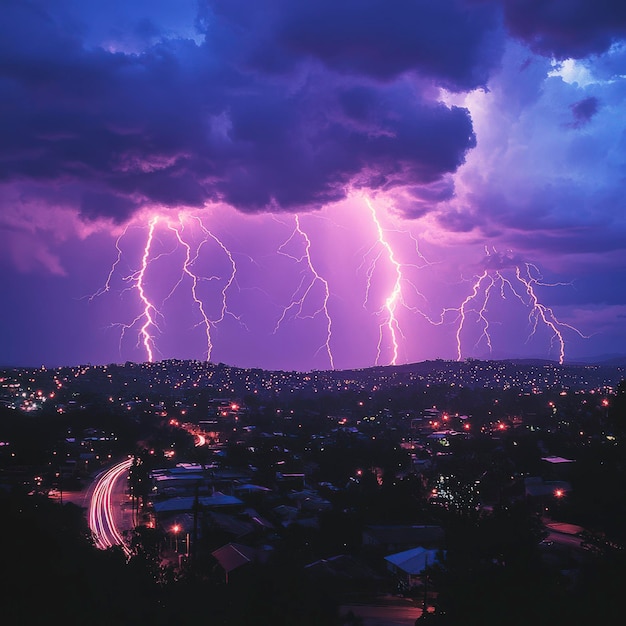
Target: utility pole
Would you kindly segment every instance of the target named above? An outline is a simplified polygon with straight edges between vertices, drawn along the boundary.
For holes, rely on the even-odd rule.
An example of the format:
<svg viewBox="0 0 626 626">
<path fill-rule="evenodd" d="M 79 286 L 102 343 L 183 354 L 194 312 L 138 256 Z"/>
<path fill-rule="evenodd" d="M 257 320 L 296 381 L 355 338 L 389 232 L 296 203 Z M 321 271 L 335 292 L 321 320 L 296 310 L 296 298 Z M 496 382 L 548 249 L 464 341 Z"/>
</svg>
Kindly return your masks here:
<svg viewBox="0 0 626 626">
<path fill-rule="evenodd" d="M 426 552 L 426 557 L 425 566 L 423 571 L 424 575 L 424 584 L 423 607 L 423 615 L 427 614 L 427 604 L 428 582 L 428 574 L 427 570 L 428 564 L 428 552 Z"/>
<path fill-rule="evenodd" d="M 199 483 L 197 482 L 195 486 L 194 502 L 193 509 L 193 537 L 192 541 L 191 550 L 187 549 L 190 555 L 191 566 L 195 567 L 196 554 L 197 548 L 198 525 L 199 507 Z"/>
</svg>

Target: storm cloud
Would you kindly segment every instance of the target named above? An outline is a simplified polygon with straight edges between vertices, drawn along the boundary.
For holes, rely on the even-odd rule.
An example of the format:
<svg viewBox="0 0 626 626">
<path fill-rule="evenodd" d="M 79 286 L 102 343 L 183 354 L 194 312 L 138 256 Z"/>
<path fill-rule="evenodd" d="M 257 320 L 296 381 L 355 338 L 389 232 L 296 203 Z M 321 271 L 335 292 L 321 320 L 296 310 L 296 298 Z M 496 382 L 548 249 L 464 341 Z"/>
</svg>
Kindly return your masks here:
<svg viewBox="0 0 626 626">
<path fill-rule="evenodd" d="M 461 90 L 485 85 L 498 48 L 497 20 L 485 7 L 461 2 L 403 2 L 382 21 L 383 3 L 282 2 L 266 3 L 218 2 L 204 4 L 197 18 L 197 38 L 157 37 L 158 27 L 139 20 L 132 29 L 138 41 L 155 40 L 136 53 L 95 45 L 82 37 L 79 19 L 70 29 L 56 4 L 10 0 L 4 4 L 0 32 L 1 121 L 0 182 L 24 185 L 34 182 L 66 187 L 77 200 L 76 207 L 85 218 L 111 217 L 122 222 L 142 206 L 178 207 L 223 202 L 245 212 L 315 209 L 344 198 L 351 188 L 389 189 L 400 186 L 429 185 L 457 170 L 476 141 L 468 111 L 437 102 L 433 86 Z"/>
</svg>

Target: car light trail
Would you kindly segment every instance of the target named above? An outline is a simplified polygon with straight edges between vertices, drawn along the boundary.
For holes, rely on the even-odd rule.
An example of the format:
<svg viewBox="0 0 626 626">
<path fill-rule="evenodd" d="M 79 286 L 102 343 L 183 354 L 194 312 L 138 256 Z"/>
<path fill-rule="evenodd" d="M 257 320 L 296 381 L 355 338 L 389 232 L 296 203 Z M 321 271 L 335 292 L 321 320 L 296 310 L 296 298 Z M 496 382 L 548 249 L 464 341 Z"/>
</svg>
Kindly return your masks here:
<svg viewBox="0 0 626 626">
<path fill-rule="evenodd" d="M 112 494 L 117 482 L 127 473 L 132 464 L 132 459 L 126 459 L 106 471 L 98 478 L 90 501 L 88 513 L 88 523 L 94 537 L 96 547 L 100 549 L 107 549 L 119 544 L 128 558 L 131 552 L 117 526 L 114 517 L 112 499 Z"/>
</svg>

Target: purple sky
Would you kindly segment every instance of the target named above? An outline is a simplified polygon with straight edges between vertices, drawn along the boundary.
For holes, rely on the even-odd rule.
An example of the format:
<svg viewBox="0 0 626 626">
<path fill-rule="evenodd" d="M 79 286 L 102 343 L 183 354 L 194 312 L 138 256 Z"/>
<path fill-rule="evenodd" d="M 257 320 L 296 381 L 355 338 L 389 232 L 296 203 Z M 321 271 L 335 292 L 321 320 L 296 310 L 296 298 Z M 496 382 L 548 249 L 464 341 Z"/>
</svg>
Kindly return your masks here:
<svg viewBox="0 0 626 626">
<path fill-rule="evenodd" d="M 433 359 L 531 357 L 571 360 L 626 352 L 626 4 L 614 0 L 112 0 L 4 0 L 0 6 L 0 259 L 3 298 L 0 308 L 0 364 L 48 366 L 187 358 L 274 369 L 338 369 Z"/>
</svg>

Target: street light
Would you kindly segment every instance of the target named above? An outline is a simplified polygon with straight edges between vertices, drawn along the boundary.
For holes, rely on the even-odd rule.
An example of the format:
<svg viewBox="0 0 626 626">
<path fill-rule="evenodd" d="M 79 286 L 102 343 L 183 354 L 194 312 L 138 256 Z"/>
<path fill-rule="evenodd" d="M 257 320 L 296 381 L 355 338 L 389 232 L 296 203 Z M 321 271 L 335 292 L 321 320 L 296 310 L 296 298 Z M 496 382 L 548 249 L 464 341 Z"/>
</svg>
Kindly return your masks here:
<svg viewBox="0 0 626 626">
<path fill-rule="evenodd" d="M 175 551 L 178 552 L 178 534 L 180 530 L 180 526 L 179 524 L 175 524 L 171 529 L 174 534 L 175 540 Z"/>
</svg>

